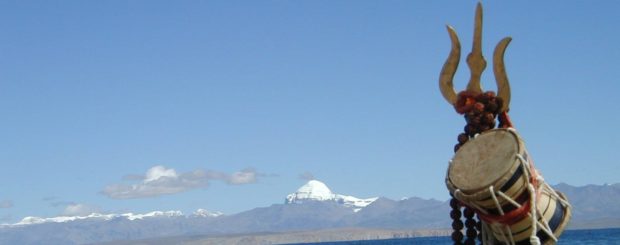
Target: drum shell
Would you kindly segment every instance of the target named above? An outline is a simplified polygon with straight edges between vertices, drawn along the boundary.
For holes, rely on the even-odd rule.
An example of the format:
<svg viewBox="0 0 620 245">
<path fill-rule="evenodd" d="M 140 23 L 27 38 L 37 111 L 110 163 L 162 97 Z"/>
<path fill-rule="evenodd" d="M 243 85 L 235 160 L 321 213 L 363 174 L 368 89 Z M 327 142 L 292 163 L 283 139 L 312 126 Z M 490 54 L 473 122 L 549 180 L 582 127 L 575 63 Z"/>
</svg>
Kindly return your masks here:
<svg viewBox="0 0 620 245">
<path fill-rule="evenodd" d="M 572 214 L 570 205 L 565 206 L 558 198 L 563 199 L 567 204 L 566 197 L 561 193 L 550 189 L 547 185 L 543 185 L 536 203 L 537 217 L 538 223 L 536 233 L 542 244 L 548 245 L 556 243 L 546 232 L 541 229 L 541 224 L 547 222 L 554 237 L 559 237 L 570 220 Z M 526 244 L 530 244 L 529 240 L 532 233 L 532 217 L 530 212 L 528 215 L 510 225 L 498 223 L 493 224 L 489 224 L 493 236 L 500 241 L 510 244 L 508 230 L 511 234 L 513 239 L 517 245 Z M 553 195 L 554 191 L 558 195 Z"/>
</svg>

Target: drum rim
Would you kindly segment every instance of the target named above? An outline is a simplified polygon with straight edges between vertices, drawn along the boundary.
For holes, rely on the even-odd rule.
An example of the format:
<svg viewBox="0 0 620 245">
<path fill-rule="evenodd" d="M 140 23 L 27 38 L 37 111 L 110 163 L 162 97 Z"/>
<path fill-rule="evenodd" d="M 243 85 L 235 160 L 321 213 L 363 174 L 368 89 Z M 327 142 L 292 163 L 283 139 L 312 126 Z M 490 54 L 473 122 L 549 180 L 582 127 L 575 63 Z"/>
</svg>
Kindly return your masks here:
<svg viewBox="0 0 620 245">
<path fill-rule="evenodd" d="M 553 231 L 554 236 L 559 239 L 560 236 L 566 228 L 572 217 L 572 206 L 568 205 L 564 207 L 564 219 L 560 223 L 555 231 Z M 568 203 L 568 200 L 564 193 L 555 190 L 551 188 L 550 189 L 556 193 L 558 197 Z M 548 241 L 543 244 L 546 245 L 551 245 L 556 243 L 551 239 L 548 240 Z M 563 205 L 561 202 L 557 204 L 559 205 Z"/>
<path fill-rule="evenodd" d="M 465 193 L 471 194 L 486 190 L 488 186 L 493 185 L 497 189 L 501 188 L 514 174 L 516 170 L 521 165 L 515 155 L 515 158 L 510 167 L 506 168 L 505 173 L 492 180 L 486 180 L 484 184 L 480 187 L 472 188 L 467 188 L 468 186 L 464 184 L 462 187 L 457 186 L 454 181 L 451 177 L 451 173 L 453 173 L 456 162 L 454 161 L 458 154 L 460 150 L 465 148 L 469 144 L 477 139 L 482 136 L 483 137 L 489 134 L 501 132 L 506 133 L 511 136 L 514 140 L 515 146 L 515 154 L 521 154 L 523 153 L 527 154 L 527 150 L 523 140 L 514 129 L 497 128 L 485 132 L 479 135 L 474 139 L 469 141 L 462 146 L 455 154 L 450 162 L 447 172 L 446 177 L 446 183 L 450 182 L 449 183 L 448 188 L 452 191 L 458 189 Z M 452 185 L 453 187 L 449 186 Z"/>
</svg>

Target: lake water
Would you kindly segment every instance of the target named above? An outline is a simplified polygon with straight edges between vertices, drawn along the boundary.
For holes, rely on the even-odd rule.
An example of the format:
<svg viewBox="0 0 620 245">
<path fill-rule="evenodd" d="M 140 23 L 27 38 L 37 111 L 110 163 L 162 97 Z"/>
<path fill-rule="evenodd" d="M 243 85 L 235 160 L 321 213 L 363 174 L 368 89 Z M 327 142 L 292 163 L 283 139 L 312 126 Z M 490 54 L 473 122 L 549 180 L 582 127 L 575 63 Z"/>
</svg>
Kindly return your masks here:
<svg viewBox="0 0 620 245">
<path fill-rule="evenodd" d="M 557 244 L 560 245 L 597 245 L 601 244 L 608 245 L 620 244 L 620 228 L 615 228 L 613 229 L 578 230 L 570 230 L 564 231 Z M 434 245 L 451 245 L 452 243 L 449 237 L 421 237 L 419 238 L 393 239 L 381 240 L 350 241 L 344 242 L 333 242 L 311 243 L 305 243 L 308 245 L 312 244 L 313 245 L 403 245 L 407 244 Z"/>
</svg>

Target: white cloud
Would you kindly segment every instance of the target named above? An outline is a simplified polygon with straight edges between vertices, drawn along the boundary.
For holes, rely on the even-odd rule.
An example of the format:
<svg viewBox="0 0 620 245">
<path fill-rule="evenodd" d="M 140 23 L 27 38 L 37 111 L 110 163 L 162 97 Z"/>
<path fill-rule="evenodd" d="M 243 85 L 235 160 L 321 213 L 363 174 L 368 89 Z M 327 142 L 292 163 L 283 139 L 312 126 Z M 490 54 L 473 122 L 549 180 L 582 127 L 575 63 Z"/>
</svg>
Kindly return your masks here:
<svg viewBox="0 0 620 245">
<path fill-rule="evenodd" d="M 127 199 L 153 197 L 162 195 L 179 193 L 193 189 L 208 187 L 211 180 L 219 180 L 232 185 L 248 184 L 256 182 L 259 175 L 254 169 L 249 168 L 230 174 L 214 171 L 195 170 L 190 172 L 178 174 L 176 170 L 158 165 L 147 170 L 145 176 L 133 175 L 128 175 L 133 177 L 123 179 L 128 180 L 132 179 L 141 181 L 140 183 L 132 184 L 114 184 L 106 186 L 100 193 L 114 199 Z"/>
<path fill-rule="evenodd" d="M 159 165 L 153 167 L 147 171 L 146 175 L 145 182 L 155 181 L 161 178 L 177 178 L 178 176 L 175 170 L 173 169 L 167 169 L 163 166 Z"/>
<path fill-rule="evenodd" d="M 227 178 L 227 183 L 234 185 L 246 184 L 255 183 L 257 180 L 257 172 L 253 169 L 245 169 L 234 173 Z"/>
<path fill-rule="evenodd" d="M 13 202 L 9 200 L 3 200 L 1 201 L 0 202 L 0 208 L 9 208 L 13 207 Z"/>
<path fill-rule="evenodd" d="M 77 204 L 70 204 L 66 206 L 62 213 L 62 215 L 67 216 L 85 216 L 89 215 L 93 213 L 97 213 L 101 212 L 99 207 L 83 204 L 75 203 Z"/>
</svg>

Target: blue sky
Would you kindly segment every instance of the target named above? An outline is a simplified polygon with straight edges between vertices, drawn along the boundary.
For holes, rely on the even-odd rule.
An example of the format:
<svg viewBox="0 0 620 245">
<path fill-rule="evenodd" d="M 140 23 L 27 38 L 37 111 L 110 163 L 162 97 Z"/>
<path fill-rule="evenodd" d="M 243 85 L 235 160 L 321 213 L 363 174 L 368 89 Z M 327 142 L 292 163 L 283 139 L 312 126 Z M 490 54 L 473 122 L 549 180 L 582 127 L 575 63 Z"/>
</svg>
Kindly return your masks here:
<svg viewBox="0 0 620 245">
<path fill-rule="evenodd" d="M 283 202 L 285 196 L 306 182 L 300 175 L 313 175 L 339 193 L 363 197 L 383 196 L 395 199 L 412 196 L 445 200 L 449 197 L 443 180 L 456 138 L 465 123 L 442 98 L 437 87 L 438 75 L 451 46 L 444 24 L 454 25 L 463 44 L 463 58 L 470 50 L 475 1 L 180 1 L 1 1 L 0 6 L 0 165 L 0 222 L 15 222 L 26 216 L 46 217 L 72 213 L 75 209 L 105 212 L 146 212 L 154 210 L 179 210 L 190 213 L 198 208 L 232 213 Z M 496 1 L 484 3 L 483 52 L 489 61 L 495 44 L 506 35 L 514 37 L 505 58 L 513 93 L 510 114 L 537 165 L 549 183 L 565 182 L 574 185 L 619 183 L 617 148 L 620 142 L 618 106 L 620 42 L 617 32 L 619 1 Z M 463 61 L 454 81 L 459 91 L 464 88 L 470 74 Z M 490 65 L 482 76 L 485 89 L 496 90 Z M 175 177 L 168 183 L 149 182 L 149 177 Z"/>
</svg>

